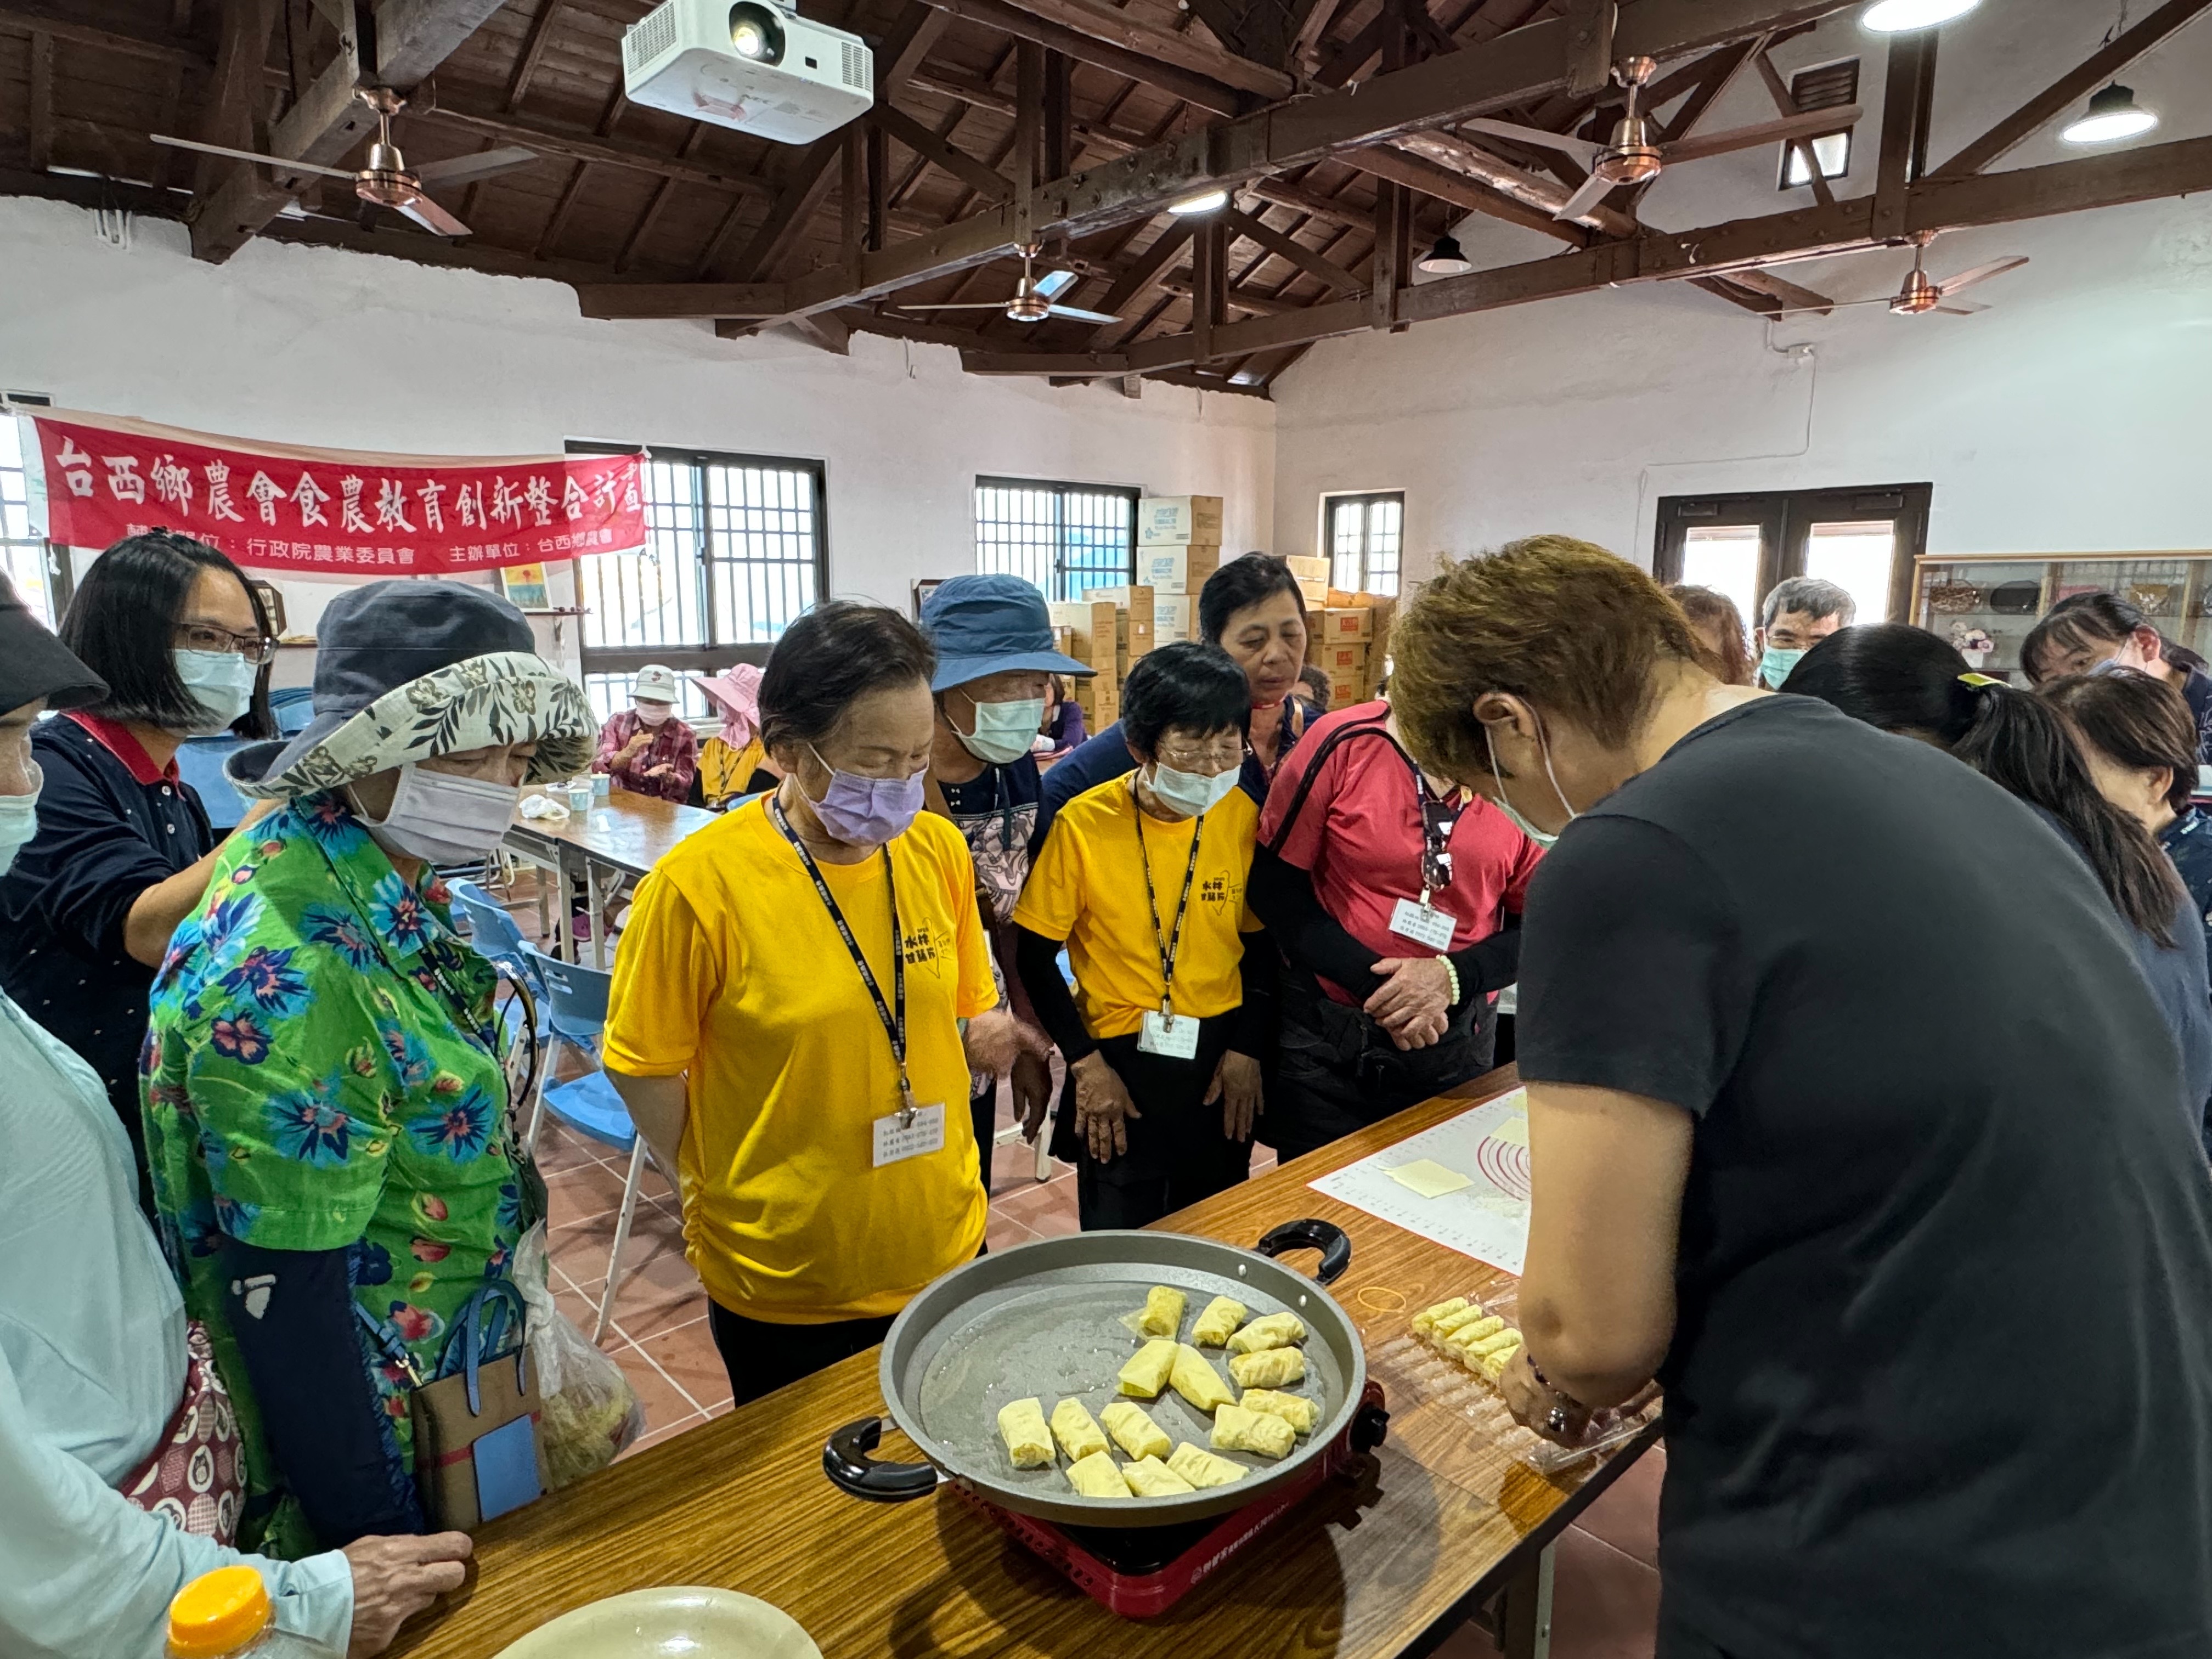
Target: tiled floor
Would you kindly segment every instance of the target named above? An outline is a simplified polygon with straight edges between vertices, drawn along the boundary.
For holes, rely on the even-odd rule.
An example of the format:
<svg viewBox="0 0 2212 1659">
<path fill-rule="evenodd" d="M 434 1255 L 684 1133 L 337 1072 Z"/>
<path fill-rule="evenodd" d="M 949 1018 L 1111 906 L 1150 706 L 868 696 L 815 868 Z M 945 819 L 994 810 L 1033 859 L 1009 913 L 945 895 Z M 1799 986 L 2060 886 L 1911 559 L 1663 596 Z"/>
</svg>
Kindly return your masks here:
<svg viewBox="0 0 2212 1659">
<path fill-rule="evenodd" d="M 648 1430 L 632 1453 L 696 1427 L 732 1409 L 730 1386 L 708 1331 L 706 1296 L 684 1256 L 680 1216 L 667 1183 L 647 1166 L 609 1328 L 600 1346 L 621 1364 L 647 1407 Z M 1664 1454 L 1654 1452 L 1626 1473 L 1556 1546 L 1552 1652 L 1555 1659 L 1648 1659 L 1654 1650 L 1658 1598 L 1656 1510 Z M 549 1120 L 541 1139 L 538 1160 L 550 1194 L 550 1252 L 557 1302 L 588 1337 L 604 1289 L 627 1162 Z M 994 1249 L 1078 1231 L 1073 1168 L 1057 1163 L 1048 1182 L 1034 1181 L 1034 1153 L 1024 1145 L 995 1149 L 987 1240 Z M 1471 1627 L 1458 1632 L 1437 1650 L 1443 1659 L 1485 1659 L 1497 1651 L 1486 1637 Z M 534 907 L 518 902 L 514 908 L 526 929 L 534 931 Z M 1253 1162 L 1255 1174 L 1273 1166 L 1273 1153 L 1261 1148 Z M 1000 1123 L 1012 1121 L 1002 1101 Z"/>
</svg>

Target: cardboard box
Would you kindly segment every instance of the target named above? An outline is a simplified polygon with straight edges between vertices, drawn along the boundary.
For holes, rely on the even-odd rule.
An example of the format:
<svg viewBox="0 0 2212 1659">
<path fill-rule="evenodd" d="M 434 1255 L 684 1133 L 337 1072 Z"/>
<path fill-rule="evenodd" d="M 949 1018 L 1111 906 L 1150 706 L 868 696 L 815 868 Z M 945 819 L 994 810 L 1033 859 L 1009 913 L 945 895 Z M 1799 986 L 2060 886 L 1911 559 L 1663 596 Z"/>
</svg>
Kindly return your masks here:
<svg viewBox="0 0 2212 1659">
<path fill-rule="evenodd" d="M 1055 603 L 1049 607 L 1054 626 L 1069 629 L 1071 641 L 1067 654 L 1107 674 L 1111 674 L 1115 659 L 1118 609 L 1111 601 L 1087 599 L 1080 601 Z"/>
<path fill-rule="evenodd" d="M 1157 595 L 1196 593 L 1220 563 L 1220 544 L 1194 542 L 1139 547 L 1137 553 L 1137 574 L 1142 584 L 1152 586 Z"/>
<path fill-rule="evenodd" d="M 1141 656 L 1151 649 L 1156 637 L 1154 590 L 1148 585 L 1089 589 L 1085 598 L 1092 602 L 1112 602 L 1117 608 L 1116 638 L 1118 653 L 1126 657 Z"/>
<path fill-rule="evenodd" d="M 1176 594 L 1157 593 L 1155 599 L 1155 643 L 1164 643 L 1174 640 L 1190 640 L 1197 637 L 1197 598 L 1195 594 Z"/>
<path fill-rule="evenodd" d="M 1294 576 L 1302 582 L 1316 581 L 1326 586 L 1331 576 L 1332 562 L 1328 556 L 1285 556 L 1285 562 Z"/>
<path fill-rule="evenodd" d="M 1319 646 L 1316 664 L 1331 675 L 1340 673 L 1364 675 L 1368 666 L 1368 648 L 1364 643 L 1340 643 L 1325 641 Z"/>
<path fill-rule="evenodd" d="M 1370 700 L 1372 694 L 1364 665 L 1353 672 L 1331 671 L 1328 674 L 1332 710 L 1353 704 Z"/>
<path fill-rule="evenodd" d="M 1090 732 L 1093 736 L 1119 719 L 1120 708 L 1119 684 L 1109 672 L 1103 672 L 1094 678 L 1074 679 L 1075 697 Z"/>
<path fill-rule="evenodd" d="M 1223 498 L 1206 495 L 1141 497 L 1136 508 L 1139 547 L 1188 543 L 1221 544 L 1223 520 Z"/>
<path fill-rule="evenodd" d="M 1357 606 L 1341 608 L 1332 606 L 1322 612 L 1322 636 L 1326 643 L 1365 642 L 1373 638 L 1375 616 L 1372 607 Z"/>
</svg>

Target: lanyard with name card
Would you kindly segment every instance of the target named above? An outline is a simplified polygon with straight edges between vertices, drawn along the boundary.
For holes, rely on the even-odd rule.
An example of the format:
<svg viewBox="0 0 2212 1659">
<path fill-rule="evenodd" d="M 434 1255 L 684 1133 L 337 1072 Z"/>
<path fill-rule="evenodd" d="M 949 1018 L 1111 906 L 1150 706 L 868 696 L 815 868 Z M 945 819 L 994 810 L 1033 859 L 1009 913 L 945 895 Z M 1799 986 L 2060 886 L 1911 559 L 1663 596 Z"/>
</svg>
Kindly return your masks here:
<svg viewBox="0 0 2212 1659">
<path fill-rule="evenodd" d="M 1139 1051 L 1170 1058 L 1194 1059 L 1197 1053 L 1200 1021 L 1193 1016 L 1176 1017 L 1172 1008 L 1172 984 L 1177 953 L 1202 841 L 1205 816 L 1194 819 L 1191 848 L 1171 929 L 1163 929 L 1144 836 L 1144 808 L 1136 798 L 1133 775 L 1132 801 L 1147 896 L 1159 956 L 1163 983 L 1160 1009 L 1143 1014 L 1139 1042 Z"/>
<path fill-rule="evenodd" d="M 1458 919 L 1434 905 L 1435 890 L 1450 885 L 1453 873 L 1449 841 L 1462 807 L 1456 801 L 1438 798 L 1430 788 L 1425 777 L 1410 757 L 1404 757 L 1414 780 L 1423 836 L 1420 866 L 1422 887 L 1419 902 L 1402 898 L 1394 904 L 1389 931 L 1439 954 L 1449 951 Z"/>
<path fill-rule="evenodd" d="M 888 844 L 880 849 L 890 903 L 894 986 L 891 1003 L 887 1004 L 877 979 L 812 855 L 792 827 L 779 802 L 771 797 L 767 806 L 773 823 L 796 851 L 821 901 L 849 953 L 888 1036 L 897 1070 L 901 1107 L 897 1112 L 873 1121 L 873 1164 L 876 1168 L 944 1147 L 946 1121 L 943 1103 L 918 1106 L 908 1074 L 904 951 L 892 862 Z"/>
</svg>

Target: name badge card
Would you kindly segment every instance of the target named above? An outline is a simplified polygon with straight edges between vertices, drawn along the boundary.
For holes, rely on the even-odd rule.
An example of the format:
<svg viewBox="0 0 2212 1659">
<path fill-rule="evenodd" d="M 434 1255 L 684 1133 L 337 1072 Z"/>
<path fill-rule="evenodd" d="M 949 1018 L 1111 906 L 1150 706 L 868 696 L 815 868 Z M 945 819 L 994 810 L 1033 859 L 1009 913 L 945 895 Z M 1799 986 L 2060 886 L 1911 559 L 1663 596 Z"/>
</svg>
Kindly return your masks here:
<svg viewBox="0 0 2212 1659">
<path fill-rule="evenodd" d="M 945 1107 L 941 1103 L 915 1107 L 909 1121 L 902 1124 L 903 1112 L 896 1112 L 873 1121 L 873 1166 L 878 1168 L 941 1150 L 945 1145 Z"/>
<path fill-rule="evenodd" d="M 1148 1011 L 1143 1014 L 1139 1045 L 1139 1052 L 1170 1058 L 1190 1060 L 1196 1057 L 1200 1022 L 1197 1017 L 1173 1015 Z"/>
<path fill-rule="evenodd" d="M 1408 899 L 1400 899 L 1394 906 L 1389 924 L 1391 932 L 1438 954 L 1449 951 L 1455 927 L 1455 919 L 1448 912 Z"/>
</svg>

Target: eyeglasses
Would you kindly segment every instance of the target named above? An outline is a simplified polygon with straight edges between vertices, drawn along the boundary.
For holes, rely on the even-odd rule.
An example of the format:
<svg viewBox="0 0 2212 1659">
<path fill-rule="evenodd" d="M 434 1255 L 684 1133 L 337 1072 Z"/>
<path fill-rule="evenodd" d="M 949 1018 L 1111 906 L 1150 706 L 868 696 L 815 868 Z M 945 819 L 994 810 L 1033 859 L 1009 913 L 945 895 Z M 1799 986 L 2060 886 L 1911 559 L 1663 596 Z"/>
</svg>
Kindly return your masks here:
<svg viewBox="0 0 2212 1659">
<path fill-rule="evenodd" d="M 265 636 L 237 634 L 208 624 L 191 623 L 178 625 L 173 636 L 184 648 L 212 653 L 238 654 L 251 665 L 259 665 L 267 662 L 273 654 L 276 641 Z"/>
<path fill-rule="evenodd" d="M 1241 765 L 1244 750 L 1241 740 L 1232 744 L 1191 745 L 1159 744 L 1155 750 L 1155 758 L 1177 770 L 1194 774 L 1214 775 Z"/>
</svg>

